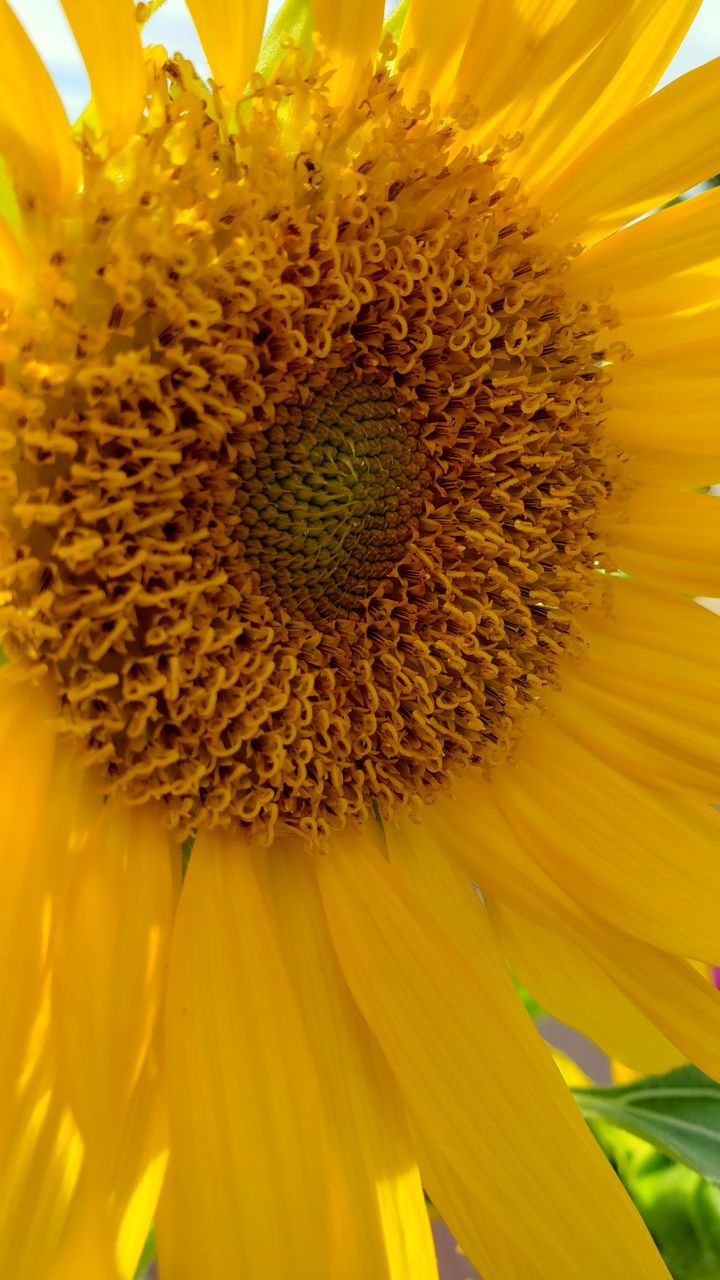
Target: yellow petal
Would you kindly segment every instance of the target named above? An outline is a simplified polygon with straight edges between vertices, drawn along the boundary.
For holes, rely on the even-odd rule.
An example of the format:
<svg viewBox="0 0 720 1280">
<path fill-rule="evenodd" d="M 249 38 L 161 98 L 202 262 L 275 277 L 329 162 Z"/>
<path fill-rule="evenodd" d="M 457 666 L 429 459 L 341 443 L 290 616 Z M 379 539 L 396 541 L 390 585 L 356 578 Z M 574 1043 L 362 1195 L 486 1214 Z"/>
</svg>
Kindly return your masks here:
<svg viewBox="0 0 720 1280">
<path fill-rule="evenodd" d="M 615 932 L 594 937 L 591 929 L 593 953 L 596 957 L 602 954 L 605 969 L 639 1009 L 674 1043 L 682 1055 L 714 1078 L 720 1079 L 720 995 L 692 964 L 682 958 L 669 955 L 661 950 L 646 946 Z"/>
<path fill-rule="evenodd" d="M 720 332 L 720 283 L 717 277 L 707 273 L 686 273 L 674 280 L 668 287 L 667 295 L 663 301 L 660 291 L 655 291 L 652 298 L 645 300 L 646 314 L 636 318 L 624 318 L 622 329 L 613 335 L 622 339 L 635 355 L 677 346 L 687 342 L 705 342 L 716 338 Z M 706 289 L 710 296 L 710 302 L 698 303 Z"/>
<path fill-rule="evenodd" d="M 720 141 L 716 122 L 720 112 L 720 58 L 689 72 L 646 100 L 618 120 L 587 149 L 543 193 L 543 204 L 559 214 L 549 234 L 558 241 L 593 243 L 615 229 L 708 178 L 720 169 Z"/>
<path fill-rule="evenodd" d="M 329 922 L 342 967 L 353 994 L 392 1065 L 425 1144 L 451 1165 L 455 1181 L 434 1191 L 439 1211 L 448 1219 L 460 1195 L 475 1202 L 476 1224 L 472 1241 L 459 1240 L 471 1257 L 482 1261 L 484 1228 L 513 1233 L 518 1254 L 534 1258 L 539 1274 L 562 1278 L 666 1277 L 666 1272 L 642 1225 L 593 1141 L 513 988 L 472 885 L 449 865 L 422 866 L 434 904 L 433 911 L 396 866 L 356 845 L 322 861 L 320 876 Z M 499 1260 L 492 1273 L 502 1277 Z"/>
<path fill-rule="evenodd" d="M 538 864 L 587 910 L 658 947 L 712 963 L 720 948 L 720 900 L 717 893 L 717 847 L 720 819 L 709 805 L 693 807 L 681 796 L 652 790 L 619 772 L 580 745 L 547 717 L 541 727 L 530 733 L 520 749 L 516 767 L 497 770 L 492 786 L 505 816 Z"/>
<path fill-rule="evenodd" d="M 701 701 L 680 689 L 677 699 L 667 689 L 659 696 L 653 684 L 653 676 L 659 664 L 651 660 L 645 672 L 633 681 L 621 667 L 622 653 L 617 653 L 617 679 L 613 688 L 604 687 L 599 663 L 595 666 L 591 657 L 580 672 L 566 676 L 562 693 L 554 705 L 553 715 L 568 733 L 618 770 L 647 785 L 669 790 L 690 788 L 709 803 L 716 797 L 720 758 L 720 709 L 708 693 Z"/>
<path fill-rule="evenodd" d="M 667 490 L 651 486 L 639 486 L 624 505 L 625 522 L 617 527 L 614 554 L 622 570 L 643 581 L 687 595 L 720 596 L 720 501 L 715 497 L 700 492 Z"/>
<path fill-rule="evenodd" d="M 0 218 L 0 302 L 7 307 L 21 292 L 25 277 L 25 267 L 21 250 L 16 235 L 4 220 Z"/>
<path fill-rule="evenodd" d="M 277 841 L 267 855 L 257 857 L 274 909 L 283 958 L 299 1002 L 320 1081 L 334 1144 L 335 1171 L 329 1217 L 336 1234 L 336 1273 L 346 1280 L 421 1280 L 437 1276 L 434 1250 L 421 1183 L 411 1146 L 404 1106 L 390 1071 L 354 1005 L 338 967 L 320 899 L 313 858 L 296 841 Z"/>
<path fill-rule="evenodd" d="M 0 1274 L 19 1280 L 37 1280 L 51 1277 L 73 1202 L 82 1159 L 82 1143 L 70 1114 L 53 1088 L 52 1058 L 43 1053 L 19 1092 L 13 1108 L 12 1138 L 3 1153 L 0 1181 Z"/>
<path fill-rule="evenodd" d="M 532 849 L 524 846 L 510 828 L 498 821 L 495 785 L 469 770 L 453 801 L 443 804 L 432 837 L 437 848 L 450 848 L 469 876 L 502 904 L 509 905 L 526 920 L 553 931 L 590 958 L 628 999 L 685 1057 L 716 1078 L 720 1076 L 720 996 L 687 960 L 646 944 L 618 930 L 606 920 L 572 902 L 556 884 L 553 893 L 548 876 L 533 862 Z M 553 745 L 548 743 L 548 759 Z"/>
<path fill-rule="evenodd" d="M 682 1055 L 634 1005 L 588 953 L 586 948 L 579 947 L 550 925 L 540 925 L 528 920 L 507 906 L 490 902 L 490 913 L 503 950 L 513 971 L 548 1012 L 584 1033 L 609 1055 L 633 1066 L 641 1073 L 661 1073 L 682 1063 Z"/>
<path fill-rule="evenodd" d="M 681 454 L 686 451 L 707 456 L 709 468 L 720 462 L 720 434 L 718 430 L 718 415 L 720 411 L 720 366 L 717 340 L 711 339 L 663 350 L 648 352 L 614 367 L 612 383 L 606 391 L 605 402 L 608 411 L 607 432 L 634 455 L 642 456 L 645 451 L 666 451 Z"/>
<path fill-rule="evenodd" d="M 533 116 L 526 143 L 513 159 L 513 165 L 539 192 L 600 134 L 651 93 L 680 44 L 699 7 L 699 0 L 631 0 L 613 11 L 617 19 L 599 42 L 570 74 L 556 86 L 555 92 L 542 94 Z M 523 128 L 523 122 L 509 114 L 504 127 Z M 576 4 L 577 20 L 581 20 L 587 8 L 585 0 Z"/>
<path fill-rule="evenodd" d="M 574 260 L 567 275 L 568 287 L 578 296 L 597 296 L 613 290 L 613 298 L 623 317 L 648 314 L 648 307 L 653 314 L 684 309 L 710 300 L 710 296 L 698 296 L 692 293 L 693 276 L 685 277 L 687 273 L 717 262 L 720 257 L 717 232 L 720 215 L 720 186 L 664 209 L 611 236 Z M 676 297 L 676 288 L 684 280 L 686 287 L 680 299 Z"/>
<path fill-rule="evenodd" d="M 59 1084 L 73 1112 L 85 1146 L 81 1199 L 60 1275 L 70 1277 L 110 1256 L 123 1280 L 132 1280 L 157 1200 L 166 1146 L 159 1116 L 162 1081 L 156 1067 L 153 1047 L 164 992 L 174 901 L 170 846 L 161 815 L 145 808 L 131 809 L 109 802 L 77 854 L 51 942 L 52 986 L 52 1034 L 58 1056 Z"/>
<path fill-rule="evenodd" d="M 167 1068 L 171 1156 L 158 1214 L 160 1272 L 178 1280 L 236 1274 L 248 1280 L 336 1280 L 328 1257 L 327 1204 L 331 1194 L 329 1152 L 320 1087 L 300 1014 L 283 965 L 273 924 L 245 846 L 211 833 L 197 840 L 183 887 L 173 943 L 167 1005 Z"/>
<path fill-rule="evenodd" d="M 454 85 L 459 62 L 474 26 L 485 7 L 481 0 L 450 0 L 441 6 L 433 0 L 412 0 L 402 30 L 398 48 L 399 58 L 413 50 L 415 56 L 413 64 L 405 73 L 403 80 L 404 90 L 411 96 L 422 90 L 428 92 L 436 102 L 445 98 Z"/>
<path fill-rule="evenodd" d="M 13 1119 L 10 1102 L 15 1095 L 24 1062 L 30 1030 L 38 1014 L 43 985 L 46 939 L 46 919 L 48 888 L 47 837 L 42 821 L 51 787 L 56 737 L 49 723 L 55 707 L 43 691 L 28 684 L 14 686 L 6 668 L 0 674 L 0 748 L 2 759 L 0 774 L 0 804 L 3 817 L 3 855 L 0 861 L 0 1005 L 2 1009 L 2 1035 L 0 1039 L 0 1168 L 6 1132 Z M 53 831 L 52 836 L 62 846 L 63 830 Z"/>
<path fill-rule="evenodd" d="M 214 78 L 223 95 L 231 105 L 236 103 L 245 87 L 254 68 L 262 38 L 266 9 L 266 0 L 207 0 L 186 0 L 187 4 Z"/>
<path fill-rule="evenodd" d="M 76 191 L 80 180 L 80 153 L 72 138 L 67 117 L 50 77 L 32 44 L 6 0 L 0 0 L 0 77 L 2 81 L 0 100 L 0 153 L 6 162 L 22 198 L 38 196 L 55 205 L 68 201 Z"/>
<path fill-rule="evenodd" d="M 384 11 L 383 0 L 365 0 L 359 5 L 356 0 L 311 0 L 314 27 L 321 36 L 324 48 L 336 72 L 331 83 L 331 92 L 337 101 L 345 102 L 349 100 L 362 73 L 367 69 L 368 75 L 376 58 L 382 30 Z"/>
<path fill-rule="evenodd" d="M 488 143 L 499 133 L 511 134 L 518 130 L 531 135 L 536 118 L 546 110 L 559 86 L 583 63 L 628 9 L 628 0 L 613 0 L 609 3 L 599 3 L 595 0 L 549 0 L 541 4 L 528 0 L 518 0 L 511 13 L 500 0 L 486 0 L 477 8 L 474 22 L 468 25 L 468 38 L 456 81 L 456 92 L 468 94 L 480 112 L 476 133 Z"/>
<path fill-rule="evenodd" d="M 76 40 L 86 67 L 101 126 L 113 147 L 120 147 L 135 131 L 142 111 L 145 94 L 145 74 L 140 36 L 133 0 L 105 0 L 101 5 L 95 0 L 60 0 Z"/>
<path fill-rule="evenodd" d="M 156 1055 L 150 1053 L 123 1117 L 122 1131 L 114 1144 L 116 1154 L 110 1168 L 98 1167 L 97 1153 L 87 1152 L 68 1213 L 65 1231 L 49 1280 L 75 1280 L 79 1276 L 107 1276 L 113 1280 L 132 1280 L 155 1213 L 167 1163 L 167 1138 L 161 1081 Z"/>
</svg>

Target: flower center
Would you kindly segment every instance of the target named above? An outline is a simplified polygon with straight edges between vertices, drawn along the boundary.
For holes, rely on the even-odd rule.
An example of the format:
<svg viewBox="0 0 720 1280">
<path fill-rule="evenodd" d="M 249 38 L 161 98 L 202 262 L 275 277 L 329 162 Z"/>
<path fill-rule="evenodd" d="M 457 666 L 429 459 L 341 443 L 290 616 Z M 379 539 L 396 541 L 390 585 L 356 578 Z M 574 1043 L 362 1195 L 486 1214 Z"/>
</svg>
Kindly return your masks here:
<svg viewBox="0 0 720 1280">
<path fill-rule="evenodd" d="M 608 358 L 598 346 L 601 310 L 566 295 L 566 257 L 543 239 L 542 218 L 493 156 L 459 146 L 460 126 L 405 106 L 400 79 L 382 61 L 356 106 L 337 111 L 327 100 L 324 75 L 302 72 L 295 54 L 255 94 L 230 127 L 183 63 L 157 78 L 144 134 L 110 165 L 87 153 L 84 189 L 62 224 L 34 214 L 37 269 L 31 302 L 0 321 L 1 617 L 7 646 L 19 670 L 55 683 L 64 725 L 102 775 L 101 786 L 135 803 L 159 800 L 180 832 L 221 824 L 268 842 L 281 830 L 323 843 L 329 830 L 426 799 L 469 763 L 491 769 L 511 752 L 527 715 L 579 645 L 576 618 L 602 585 L 598 517 L 616 472 L 601 427 Z"/>
<path fill-rule="evenodd" d="M 340 372 L 303 406 L 280 406 L 275 424 L 254 441 L 253 457 L 240 463 L 237 502 L 242 521 L 238 529 L 250 568 L 257 572 L 265 596 L 289 612 L 316 621 L 359 614 L 377 589 L 403 559 L 422 508 L 427 467 L 420 452 L 417 429 L 378 382 L 359 382 Z"/>
</svg>

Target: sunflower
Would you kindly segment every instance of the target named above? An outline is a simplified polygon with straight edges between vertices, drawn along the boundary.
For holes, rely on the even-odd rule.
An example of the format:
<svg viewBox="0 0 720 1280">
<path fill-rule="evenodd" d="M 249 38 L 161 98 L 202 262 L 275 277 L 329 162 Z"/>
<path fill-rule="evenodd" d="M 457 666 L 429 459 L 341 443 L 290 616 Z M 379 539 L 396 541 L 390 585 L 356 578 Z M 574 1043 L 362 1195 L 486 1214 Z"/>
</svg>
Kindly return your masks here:
<svg viewBox="0 0 720 1280">
<path fill-rule="evenodd" d="M 384 28 L 379 0 L 289 0 L 262 43 L 265 0 L 187 0 L 213 74 L 206 85 L 186 59 L 142 40 L 151 5 L 62 0 L 92 83 L 92 104 L 72 131 L 45 68 L 5 0 L 0 0 L 2 222 L 0 601 L 5 662 L 0 688 L 2 856 L 0 875 L 0 1274 L 19 1280 L 130 1280 L 154 1221 L 162 1280 L 428 1280 L 437 1275 L 423 1187 L 486 1280 L 651 1280 L 668 1274 L 519 1001 L 510 973 L 629 1068 L 661 1071 L 685 1059 L 720 1073 L 720 1003 L 698 965 L 720 962 L 718 620 L 691 599 L 720 594 L 717 466 L 719 189 L 661 207 L 719 170 L 720 65 L 711 62 L 648 97 L 694 16 L 697 0 L 495 4 L 406 0 Z"/>
</svg>

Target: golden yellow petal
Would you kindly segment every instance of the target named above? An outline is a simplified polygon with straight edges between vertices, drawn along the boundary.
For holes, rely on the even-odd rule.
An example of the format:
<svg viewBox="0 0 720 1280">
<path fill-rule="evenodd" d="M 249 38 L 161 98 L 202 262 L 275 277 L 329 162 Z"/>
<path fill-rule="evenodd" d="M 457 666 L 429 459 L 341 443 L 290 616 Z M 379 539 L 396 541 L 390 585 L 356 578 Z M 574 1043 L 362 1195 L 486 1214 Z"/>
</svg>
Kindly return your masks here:
<svg viewBox="0 0 720 1280">
<path fill-rule="evenodd" d="M 566 734 L 549 719 L 520 746 L 516 768 L 497 770 L 492 786 L 505 816 L 535 861 L 584 908 L 617 927 L 662 949 L 711 963 L 718 952 L 720 933 L 720 900 L 717 893 L 717 855 L 718 817 L 710 805 L 691 807 L 681 796 L 650 789 L 618 771 Z M 662 625 L 658 617 L 647 625 Z"/>
<path fill-rule="evenodd" d="M 541 925 L 529 920 L 508 906 L 490 901 L 489 905 L 491 917 L 511 969 L 549 1013 L 581 1031 L 611 1056 L 633 1066 L 641 1073 L 660 1073 L 680 1064 L 684 1058 L 649 1019 L 645 1017 L 617 986 L 587 950 L 570 940 L 550 924 Z"/>
<path fill-rule="evenodd" d="M 720 1077 L 720 996 L 686 959 L 651 946 L 613 927 L 608 921 L 570 901 L 534 861 L 532 845 L 523 844 L 512 830 L 498 823 L 495 786 L 470 773 L 456 791 L 454 802 L 445 802 L 431 836 L 437 849 L 449 848 L 470 877 L 499 903 L 510 905 L 524 920 L 553 931 L 588 957 L 682 1055 L 716 1078 Z"/>
<path fill-rule="evenodd" d="M 145 94 L 145 73 L 139 29 L 133 0 L 105 0 L 101 4 L 94 0 L 60 0 L 78 45 L 87 70 L 94 102 L 102 129 L 113 147 L 121 146 L 135 131 L 142 111 Z"/>
<path fill-rule="evenodd" d="M 78 1276 L 108 1276 L 115 1280 L 134 1280 L 142 1250 L 155 1215 L 168 1157 L 163 1093 L 157 1057 L 155 1052 L 149 1056 L 123 1118 L 122 1131 L 114 1144 L 115 1154 L 111 1163 L 99 1162 L 93 1150 L 86 1150 L 79 1178 L 67 1216 L 66 1228 L 49 1280 L 77 1280 Z"/>
<path fill-rule="evenodd" d="M 645 485 L 637 487 L 623 505 L 624 522 L 616 527 L 614 554 L 622 570 L 644 582 L 689 596 L 720 596 L 720 502 L 716 497 L 700 492 L 671 490 Z"/>
<path fill-rule="evenodd" d="M 314 29 L 320 34 L 324 48 L 336 70 L 331 86 L 334 98 L 342 102 L 351 95 L 360 76 L 376 58 L 382 30 L 384 11 L 383 0 L 364 0 L 360 5 L 354 0 L 311 0 Z"/>
<path fill-rule="evenodd" d="M 399 58 L 414 51 L 414 62 L 404 75 L 405 90 L 410 96 L 422 90 L 429 92 L 435 102 L 444 99 L 454 87 L 460 59 L 477 21 L 481 21 L 487 7 L 482 0 L 450 0 L 441 6 L 432 0 L 411 0 L 398 47 Z"/>
<path fill-rule="evenodd" d="M 320 1081 L 334 1147 L 333 1201 L 328 1207 L 329 1230 L 333 1232 L 337 1274 L 349 1280 L 421 1280 L 437 1276 L 435 1256 L 421 1183 L 410 1139 L 403 1101 L 384 1059 L 355 1006 L 338 967 L 324 915 L 315 872 L 315 860 L 297 841 L 277 841 L 268 854 L 254 857 L 272 904 L 284 962 L 298 999 Z"/>
<path fill-rule="evenodd" d="M 3 855 L 0 861 L 0 1005 L 3 1009 L 0 1042 L 0 1170 L 5 1140 L 15 1118 L 10 1104 L 22 1073 L 31 1029 L 39 1011 L 44 978 L 48 884 L 48 832 L 44 829 L 43 817 L 51 789 L 56 735 L 48 723 L 55 709 L 44 692 L 29 685 L 16 686 L 8 679 L 7 668 L 0 673 L 0 751 L 3 763 L 0 772 L 0 801 L 3 817 Z M 61 846 L 67 833 L 58 828 L 51 836 Z"/>
<path fill-rule="evenodd" d="M 94 1259 L 111 1256 L 122 1280 L 132 1280 L 156 1204 L 165 1160 L 166 1143 L 160 1116 L 162 1080 L 156 1066 L 158 1017 L 164 995 L 174 904 L 170 843 L 160 814 L 144 808 L 131 809 L 110 801 L 76 855 L 51 939 L 52 993 L 52 1034 L 57 1054 L 59 1084 L 77 1122 L 86 1149 L 79 1198 L 60 1275 L 75 1276 Z"/>
<path fill-rule="evenodd" d="M 440 1212 L 454 1226 L 453 1215 L 468 1221 L 459 1198 L 476 1206 L 474 1238 L 459 1242 L 480 1265 L 490 1260 L 493 1274 L 502 1275 L 498 1255 L 488 1258 L 484 1241 L 512 1231 L 521 1217 L 524 1229 L 514 1237 L 517 1252 L 533 1259 L 540 1275 L 626 1280 L 628 1275 L 666 1278 L 666 1271 L 642 1225 L 580 1120 L 579 1114 L 515 992 L 492 934 L 491 926 L 470 883 L 448 860 L 429 867 L 424 853 L 409 865 L 394 850 L 390 831 L 390 863 L 356 845 L 321 861 L 320 881 L 336 948 L 349 986 L 393 1068 L 424 1144 L 451 1167 L 454 1178 L 432 1190 Z M 428 889 L 414 888 L 414 870 Z"/>
<path fill-rule="evenodd" d="M 80 178 L 80 153 L 72 137 L 64 109 L 50 77 L 27 35 L 6 0 L 0 0 L 0 78 L 3 84 L 0 99 L 0 154 L 5 160 L 21 195 L 25 198 L 38 197 L 54 205 L 63 204 L 76 192 Z"/>
<path fill-rule="evenodd" d="M 645 307 L 645 314 L 625 320 L 618 334 L 635 355 L 677 346 L 687 342 L 705 342 L 717 338 L 720 333 L 720 279 L 709 273 L 685 273 L 669 283 L 666 295 L 656 289 L 649 298 L 633 299 L 637 306 Z M 705 291 L 710 295 L 709 303 L 698 306 L 698 300 Z"/>
<path fill-rule="evenodd" d="M 720 214 L 720 187 L 716 187 L 658 212 L 609 237 L 573 261 L 567 278 L 569 289 L 579 296 L 603 295 L 610 291 L 622 317 L 647 314 L 649 305 L 654 315 L 679 310 L 705 303 L 718 296 L 715 284 L 709 293 L 693 294 L 692 287 L 694 277 L 685 274 L 718 262 L 720 258 L 717 231 Z M 675 295 L 682 280 L 686 283 L 680 298 Z"/>
<path fill-rule="evenodd" d="M 636 1005 L 677 1047 L 681 1054 L 715 1079 L 720 1079 L 720 995 L 692 964 L 682 958 L 670 955 L 658 949 L 644 946 L 613 931 L 612 935 L 593 942 L 593 954 L 603 956 L 603 967 Z"/>
<path fill-rule="evenodd" d="M 15 234 L 5 221 L 0 218 L 0 302 L 7 306 L 21 293 L 25 275 L 25 266 L 20 246 Z"/>
<path fill-rule="evenodd" d="M 468 37 L 455 85 L 456 92 L 467 93 L 480 110 L 476 134 L 488 143 L 501 133 L 512 134 L 518 130 L 531 139 L 537 121 L 548 109 L 556 92 L 617 24 L 629 7 L 629 0 L 613 0 L 609 3 L 599 3 L 595 0 L 554 0 L 541 4 L 520 0 L 510 13 L 502 0 L 487 0 L 477 8 L 474 23 L 468 27 Z M 522 156 L 522 150 L 513 153 L 512 164 Z"/>
<path fill-rule="evenodd" d="M 222 95 L 232 104 L 238 100 L 254 68 L 262 38 L 266 9 L 266 0 L 212 0 L 185 0 L 209 64 L 213 78 L 220 88 Z"/>
<path fill-rule="evenodd" d="M 663 350 L 651 351 L 618 364 L 613 368 L 613 378 L 604 398 L 609 411 L 606 426 L 608 434 L 631 454 L 641 458 L 645 451 L 664 451 L 682 456 L 686 452 L 706 455 L 710 470 L 715 465 L 720 475 L 720 434 L 717 429 L 720 410 L 720 367 L 717 338 L 712 338 Z"/>
<path fill-rule="evenodd" d="M 248 1280 L 334 1280 L 327 1228 L 328 1204 L 332 1194 L 329 1143 L 320 1085 L 298 1005 L 285 970 L 274 925 L 246 847 L 213 833 L 198 837 L 183 886 L 174 937 L 167 1003 L 167 1058 L 170 1159 L 158 1213 L 159 1270 L 176 1280 L 227 1275 L 230 1258 L 233 1272 Z"/>
<path fill-rule="evenodd" d="M 617 650 L 617 665 L 604 685 L 601 664 L 590 659 L 579 674 L 566 677 L 562 694 L 553 704 L 553 715 L 567 732 L 618 770 L 646 784 L 671 791 L 689 788 L 709 803 L 716 796 L 718 769 L 720 765 L 720 708 L 709 703 L 710 692 L 699 701 L 695 693 L 686 693 L 679 685 L 677 695 L 668 685 L 659 690 L 653 683 L 654 674 L 664 664 L 651 655 L 642 677 L 630 678 L 620 666 L 623 651 Z"/>
<path fill-rule="evenodd" d="M 52 1056 L 44 1050 L 13 1101 L 11 1139 L 3 1150 L 0 1177 L 0 1274 L 20 1280 L 55 1280 L 58 1252 L 66 1232 L 73 1203 L 83 1154 L 82 1143 L 71 1116 L 54 1088 Z M 4 1097 L 3 1108 L 7 1113 L 7 1101 Z"/>
<path fill-rule="evenodd" d="M 610 127 L 543 191 L 543 203 L 558 213 L 550 233 L 555 241 L 591 244 L 635 218 L 710 177 L 720 169 L 720 140 L 716 123 L 720 112 L 720 58 L 692 70 L 644 101 Z"/>
<path fill-rule="evenodd" d="M 525 122 L 527 140 L 514 157 L 513 165 L 539 192 L 605 130 L 650 94 L 677 50 L 699 7 L 699 0 L 628 0 L 612 10 L 615 20 L 604 36 L 568 76 L 557 83 L 554 92 L 545 91 L 539 97 L 532 115 L 530 129 Z M 576 21 L 582 21 L 587 11 L 585 0 L 579 0 L 575 7 Z M 507 123 L 523 130 L 523 122 L 508 115 Z"/>
</svg>

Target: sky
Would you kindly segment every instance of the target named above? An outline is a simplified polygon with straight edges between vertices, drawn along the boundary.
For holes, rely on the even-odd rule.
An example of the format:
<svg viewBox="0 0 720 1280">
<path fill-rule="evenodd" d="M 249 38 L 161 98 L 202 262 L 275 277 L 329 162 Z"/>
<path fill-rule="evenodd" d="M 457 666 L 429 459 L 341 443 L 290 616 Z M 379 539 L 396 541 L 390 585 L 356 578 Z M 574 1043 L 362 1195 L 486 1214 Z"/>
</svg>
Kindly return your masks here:
<svg viewBox="0 0 720 1280">
<path fill-rule="evenodd" d="M 69 116 L 74 119 L 84 107 L 88 96 L 87 78 L 62 11 L 60 0 L 10 0 L 11 5 L 33 39 L 52 75 L 65 103 Z M 703 0 L 697 17 L 676 57 L 660 83 L 665 84 L 693 67 L 720 55 L 720 0 Z M 183 0 L 168 0 L 150 21 L 146 29 L 147 37 L 173 50 L 180 49 L 195 62 L 201 74 L 206 74 L 207 66 Z M 279 0 L 269 0 L 269 19 L 279 7 Z"/>
</svg>

